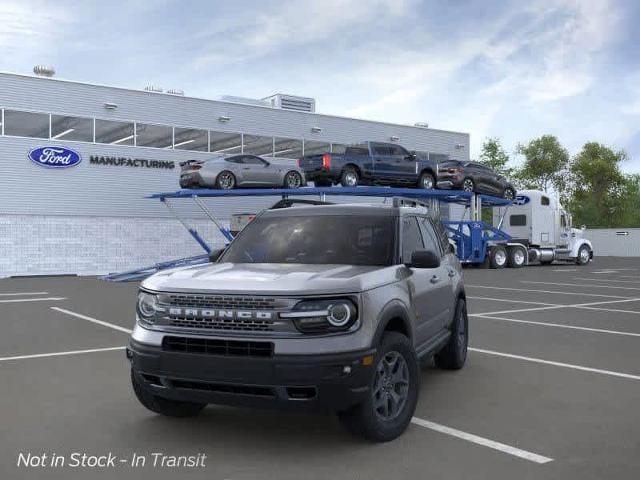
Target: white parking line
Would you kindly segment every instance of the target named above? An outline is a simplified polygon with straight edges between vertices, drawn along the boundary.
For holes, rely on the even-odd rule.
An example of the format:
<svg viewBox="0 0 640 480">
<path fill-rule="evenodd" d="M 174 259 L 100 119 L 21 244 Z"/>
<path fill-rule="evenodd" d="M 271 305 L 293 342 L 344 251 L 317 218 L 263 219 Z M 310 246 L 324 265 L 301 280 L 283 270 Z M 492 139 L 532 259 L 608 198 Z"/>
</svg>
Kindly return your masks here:
<svg viewBox="0 0 640 480">
<path fill-rule="evenodd" d="M 631 310 L 615 309 L 604 308 L 585 306 L 581 306 L 579 307 L 575 307 L 577 308 L 589 310 L 603 311 L 608 312 L 623 313 L 636 314 L 640 314 L 640 312 L 638 311 Z"/>
<path fill-rule="evenodd" d="M 549 285 L 568 286 L 583 287 L 592 288 L 605 288 L 614 289 L 635 290 L 640 290 L 640 287 L 626 287 L 622 286 L 600 285 L 590 285 L 571 283 L 560 283 L 537 281 L 527 281 L 521 280 L 520 283 L 533 284 L 542 284 Z"/>
<path fill-rule="evenodd" d="M 483 446 L 539 464 L 544 464 L 553 461 L 553 459 L 495 441 L 443 425 L 416 417 L 413 417 L 411 422 L 416 425 L 461 439 Z"/>
<path fill-rule="evenodd" d="M 530 362 L 537 363 L 565 368 L 594 373 L 617 377 L 634 380 L 640 380 L 640 376 L 626 373 L 599 369 L 572 364 L 541 359 L 533 357 L 529 357 L 484 349 L 469 347 L 468 350 L 479 353 L 520 360 Z"/>
<path fill-rule="evenodd" d="M 602 329 L 562 324 L 542 322 L 499 317 L 496 316 L 479 314 L 473 316 L 476 318 L 496 320 L 517 323 L 560 328 L 571 329 L 591 332 L 611 334 L 635 337 L 640 337 L 640 333 L 626 332 L 622 331 Z"/>
<path fill-rule="evenodd" d="M 474 285 L 466 284 L 465 287 L 470 288 L 480 288 L 500 290 L 511 291 L 531 292 L 536 293 L 558 294 L 561 295 L 572 295 L 598 297 L 613 298 L 626 299 L 632 297 L 628 297 L 616 295 L 609 295 L 589 293 L 566 292 L 546 290 L 532 289 L 527 289 L 508 287 L 499 287 L 483 285 Z M 546 281 L 541 283 L 547 283 Z"/>
<path fill-rule="evenodd" d="M 577 269 L 564 269 L 560 268 L 562 269 L 554 269 L 551 271 L 556 272 L 573 272 L 579 270 Z"/>
<path fill-rule="evenodd" d="M 68 310 L 56 307 L 49 307 L 53 310 L 69 315 L 100 325 L 120 331 L 126 333 L 132 333 L 132 330 L 107 322 L 100 320 Z"/>
<path fill-rule="evenodd" d="M 14 293 L 0 293 L 0 296 L 18 296 L 37 295 L 46 295 L 50 292 L 16 292 Z"/>
<path fill-rule="evenodd" d="M 122 350 L 127 347 L 122 346 L 117 347 L 112 347 L 92 349 L 69 351 L 49 353 L 39 354 L 25 355 L 6 357 L 0 357 L 0 361 L 7 361 L 29 359 L 71 355 L 92 353 L 118 350 Z"/>
<path fill-rule="evenodd" d="M 593 278 L 579 277 L 573 277 L 573 280 L 581 280 L 593 282 L 604 282 L 625 283 L 630 283 L 632 284 L 637 283 L 635 284 L 640 283 L 640 280 L 625 280 L 607 279 L 603 279 L 599 278 L 595 279 Z"/>
<path fill-rule="evenodd" d="M 487 300 L 501 302 L 513 303 L 528 304 L 546 306 L 559 306 L 556 304 L 538 302 L 518 300 L 506 299 L 489 297 L 467 296 L 466 299 L 483 300 Z"/>
<path fill-rule="evenodd" d="M 19 303 L 27 302 L 50 301 L 57 301 L 66 300 L 66 298 L 64 297 L 45 297 L 41 298 L 18 299 L 4 299 L 0 300 L 0 303 Z"/>
<path fill-rule="evenodd" d="M 626 299 L 618 300 L 603 301 L 575 304 L 562 304 L 539 307 L 520 309 L 505 310 L 489 312 L 483 312 L 475 314 L 469 314 L 470 317 L 476 316 L 497 315 L 495 314 L 514 313 L 529 312 L 565 308 L 588 308 L 595 305 L 600 305 L 620 303 L 633 302 L 640 301 L 640 298 L 624 298 Z M 614 311 L 604 308 L 598 310 L 610 311 Z"/>
</svg>

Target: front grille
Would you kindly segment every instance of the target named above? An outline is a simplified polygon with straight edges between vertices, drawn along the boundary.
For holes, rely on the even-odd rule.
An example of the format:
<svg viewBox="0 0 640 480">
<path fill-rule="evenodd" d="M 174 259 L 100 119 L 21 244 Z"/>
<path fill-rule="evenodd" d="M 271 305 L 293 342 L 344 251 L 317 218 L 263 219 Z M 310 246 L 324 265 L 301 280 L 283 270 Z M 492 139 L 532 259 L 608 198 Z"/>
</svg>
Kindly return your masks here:
<svg viewBox="0 0 640 480">
<path fill-rule="evenodd" d="M 274 320 L 255 320 L 249 319 L 245 320 L 239 319 L 222 319 L 191 317 L 181 317 L 169 315 L 169 324 L 172 326 L 185 328 L 211 330 L 253 331 L 264 331 L 268 332 L 273 330 Z"/>
<path fill-rule="evenodd" d="M 162 349 L 166 351 L 199 354 L 227 356 L 260 357 L 272 357 L 274 346 L 272 342 L 260 342 L 197 338 L 168 336 L 163 339 Z"/>
<path fill-rule="evenodd" d="M 272 388 L 266 387 L 229 384 L 223 384 L 204 382 L 177 380 L 170 380 L 172 386 L 176 388 L 202 390 L 213 392 L 234 394 L 241 395 L 247 395 L 265 397 L 275 397 L 275 394 Z"/>
<path fill-rule="evenodd" d="M 211 308 L 252 310 L 253 309 L 263 309 L 270 310 L 274 308 L 275 298 L 247 296 L 237 296 L 182 294 L 169 294 L 169 304 L 173 306 Z"/>
</svg>

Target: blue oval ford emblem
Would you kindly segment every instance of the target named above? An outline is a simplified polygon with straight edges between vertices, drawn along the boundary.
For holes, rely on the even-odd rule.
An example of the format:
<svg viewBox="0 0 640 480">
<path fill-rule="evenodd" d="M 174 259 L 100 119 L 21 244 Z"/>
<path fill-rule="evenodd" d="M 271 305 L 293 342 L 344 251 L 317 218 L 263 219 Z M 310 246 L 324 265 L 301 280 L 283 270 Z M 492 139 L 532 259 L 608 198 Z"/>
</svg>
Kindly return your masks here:
<svg viewBox="0 0 640 480">
<path fill-rule="evenodd" d="M 36 164 L 44 167 L 55 168 L 66 168 L 74 166 L 78 164 L 82 161 L 81 155 L 73 150 L 64 147 L 54 146 L 34 148 L 29 152 L 28 157 Z"/>
</svg>

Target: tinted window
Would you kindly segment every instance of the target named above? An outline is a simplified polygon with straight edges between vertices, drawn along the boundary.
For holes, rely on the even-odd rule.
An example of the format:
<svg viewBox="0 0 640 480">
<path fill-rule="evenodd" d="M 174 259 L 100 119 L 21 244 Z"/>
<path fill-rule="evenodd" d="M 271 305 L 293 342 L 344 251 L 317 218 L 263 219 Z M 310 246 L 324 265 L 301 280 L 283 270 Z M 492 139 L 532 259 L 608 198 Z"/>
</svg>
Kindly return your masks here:
<svg viewBox="0 0 640 480">
<path fill-rule="evenodd" d="M 255 165 L 266 165 L 266 162 L 262 159 L 258 157 L 252 156 L 244 156 L 242 162 L 240 163 Z"/>
<path fill-rule="evenodd" d="M 424 244 L 424 249 L 432 251 L 438 255 L 442 255 L 443 250 L 437 235 L 430 220 L 427 218 L 421 218 L 419 222 L 423 236 Z"/>
<path fill-rule="evenodd" d="M 347 219 L 343 216 L 316 215 L 312 216 L 263 217 L 253 220 L 232 243 L 219 261 L 225 262 L 242 263 L 326 264 L 369 265 L 391 265 L 394 259 L 394 233 L 395 217 L 354 216 Z"/>
<path fill-rule="evenodd" d="M 49 138 L 49 115 L 37 113 L 8 110 L 4 110 L 4 135 L 28 137 L 43 138 Z"/>
<path fill-rule="evenodd" d="M 351 146 L 346 148 L 346 155 L 363 155 L 367 156 L 369 155 L 369 151 L 367 146 Z"/>
<path fill-rule="evenodd" d="M 235 156 L 231 157 L 225 158 L 226 163 L 227 162 L 240 164 L 244 163 L 244 157 L 242 156 Z"/>
<path fill-rule="evenodd" d="M 51 122 L 51 139 L 69 140 L 89 142 L 93 142 L 93 119 L 67 116 L 52 115 Z"/>
<path fill-rule="evenodd" d="M 546 206 L 550 205 L 550 201 L 549 197 L 543 196 L 541 198 L 541 205 Z"/>
<path fill-rule="evenodd" d="M 510 216 L 510 226 L 526 226 L 527 222 L 527 218 L 526 215 L 522 214 L 516 214 Z"/>
<path fill-rule="evenodd" d="M 411 254 L 415 251 L 424 249 L 423 239 L 415 217 L 404 217 L 402 221 L 402 262 L 411 262 Z"/>
<path fill-rule="evenodd" d="M 402 156 L 404 157 L 409 155 L 409 152 L 404 149 L 403 147 L 396 145 L 391 145 L 387 147 L 389 148 L 390 155 L 398 156 Z"/>
<path fill-rule="evenodd" d="M 331 153 L 341 154 L 345 153 L 345 151 L 347 147 L 347 145 L 342 144 L 332 143 L 331 146 Z"/>
<path fill-rule="evenodd" d="M 373 145 L 372 148 L 374 154 L 377 155 L 390 155 L 390 148 L 385 145 Z"/>
<path fill-rule="evenodd" d="M 95 119 L 95 139 L 96 143 L 100 143 L 120 145 L 134 145 L 134 124 L 129 122 L 125 122 Z"/>
</svg>

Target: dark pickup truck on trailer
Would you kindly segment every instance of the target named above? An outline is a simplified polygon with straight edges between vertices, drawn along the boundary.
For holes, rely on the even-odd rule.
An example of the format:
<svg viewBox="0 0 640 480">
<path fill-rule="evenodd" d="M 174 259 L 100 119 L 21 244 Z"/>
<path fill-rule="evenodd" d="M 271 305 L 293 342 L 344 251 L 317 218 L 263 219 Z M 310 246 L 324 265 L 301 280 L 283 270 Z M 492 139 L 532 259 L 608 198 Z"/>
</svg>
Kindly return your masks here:
<svg viewBox="0 0 640 480">
<path fill-rule="evenodd" d="M 392 143 L 366 142 L 361 144 L 348 146 L 343 154 L 328 153 L 304 156 L 299 161 L 299 167 L 303 169 L 307 180 L 314 182 L 316 186 L 330 186 L 337 182 L 346 187 L 353 187 L 363 184 L 370 184 L 410 186 L 427 189 L 435 188 L 438 174 L 437 162 L 430 160 L 428 154 L 419 154 L 415 152 L 410 152 L 403 147 Z"/>
</svg>

